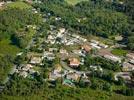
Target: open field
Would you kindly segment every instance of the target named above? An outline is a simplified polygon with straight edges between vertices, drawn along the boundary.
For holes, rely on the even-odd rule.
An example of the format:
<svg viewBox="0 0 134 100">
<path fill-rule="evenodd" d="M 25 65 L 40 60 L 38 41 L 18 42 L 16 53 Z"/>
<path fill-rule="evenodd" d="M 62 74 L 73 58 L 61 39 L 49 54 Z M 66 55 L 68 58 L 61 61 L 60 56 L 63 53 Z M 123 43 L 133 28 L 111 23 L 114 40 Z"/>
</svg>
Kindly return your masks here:
<svg viewBox="0 0 134 100">
<path fill-rule="evenodd" d="M 19 2 L 16 2 L 10 3 L 6 5 L 7 7 L 16 8 L 22 9 L 31 8 L 31 6 L 23 2 L 17 1 Z"/>
<path fill-rule="evenodd" d="M 13 45 L 11 45 L 10 40 L 6 39 L 1 41 L 0 42 L 0 57 L 3 57 L 7 55 L 12 56 L 12 60 L 15 56 L 17 52 L 18 53 L 20 50 L 20 49 Z M 0 81 L 4 79 L 7 75 L 11 68 L 12 64 L 9 62 L 8 61 L 6 65 L 9 64 L 8 66 L 5 66 L 4 70 L 0 65 Z"/>
<path fill-rule="evenodd" d="M 110 52 L 113 54 L 119 56 L 124 56 L 128 53 L 127 52 L 126 50 L 118 49 L 114 49 Z"/>
<path fill-rule="evenodd" d="M 11 44 L 10 40 L 6 39 L 1 41 L 0 42 L 0 55 L 5 55 L 9 54 L 15 56 L 16 54 L 16 53 L 20 51 L 20 49 L 14 45 Z"/>
<path fill-rule="evenodd" d="M 87 0 L 65 0 L 66 2 L 72 5 L 74 5 L 82 1 L 89 1 Z"/>
</svg>

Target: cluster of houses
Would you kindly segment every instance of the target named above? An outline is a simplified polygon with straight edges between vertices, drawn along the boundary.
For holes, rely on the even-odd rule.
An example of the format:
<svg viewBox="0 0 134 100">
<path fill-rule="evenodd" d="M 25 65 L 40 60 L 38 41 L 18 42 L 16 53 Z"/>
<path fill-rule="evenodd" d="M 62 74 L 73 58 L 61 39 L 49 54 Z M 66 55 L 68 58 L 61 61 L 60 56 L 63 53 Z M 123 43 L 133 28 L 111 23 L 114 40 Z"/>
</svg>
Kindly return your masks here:
<svg viewBox="0 0 134 100">
<path fill-rule="evenodd" d="M 75 34 L 70 34 L 65 28 L 61 28 L 57 31 L 58 30 L 53 30 L 48 33 L 48 35 L 46 43 L 54 44 L 58 44 L 71 45 L 78 44 L 82 44 L 82 43 L 87 41 L 88 40 L 80 36 Z"/>
<path fill-rule="evenodd" d="M 91 47 L 93 48 L 100 49 L 104 48 L 104 49 L 108 48 L 108 45 L 104 44 L 105 43 L 100 43 L 100 42 L 95 40 L 91 40 L 90 43 Z"/>
<path fill-rule="evenodd" d="M 30 64 L 23 64 L 19 66 L 18 66 L 15 72 L 19 74 L 19 76 L 21 76 L 25 78 L 29 76 L 33 78 L 34 78 L 34 73 L 36 72 L 33 68 L 34 66 Z"/>
<path fill-rule="evenodd" d="M 90 80 L 88 78 L 85 74 L 81 74 L 71 71 L 66 70 L 64 69 L 59 65 L 58 64 L 55 68 L 55 69 L 52 70 L 49 75 L 49 80 L 52 80 L 53 81 L 59 78 L 62 79 L 62 84 L 68 86 L 72 87 L 73 86 L 74 88 L 76 81 L 78 83 L 81 79 L 84 83 L 89 84 L 90 84 Z"/>
<path fill-rule="evenodd" d="M 44 36 L 43 39 L 43 43 L 45 42 L 45 46 L 41 46 L 42 44 L 42 43 L 39 43 L 40 47 L 42 48 L 43 52 L 38 52 L 37 54 L 33 53 L 34 54 L 28 54 L 28 63 L 19 67 L 16 72 L 20 74 L 19 75 L 24 77 L 25 78 L 30 75 L 38 71 L 33 70 L 33 67 L 40 66 L 42 66 L 44 60 L 52 61 L 56 59 L 58 56 L 60 59 L 60 61 L 62 61 L 67 65 L 64 65 L 74 70 L 69 70 L 62 66 L 65 66 L 60 63 L 59 63 L 58 67 L 55 67 L 49 74 L 49 80 L 55 80 L 59 78 L 63 79 L 62 83 L 64 84 L 62 85 L 75 86 L 75 84 L 74 83 L 79 81 L 81 79 L 85 82 L 90 83 L 89 79 L 88 78 L 85 73 L 77 73 L 75 70 L 80 66 L 85 64 L 84 57 L 86 57 L 88 53 L 90 53 L 93 49 L 97 49 L 98 51 L 96 55 L 96 56 L 100 56 L 105 58 L 114 62 L 120 62 L 118 63 L 122 64 L 122 58 L 114 55 L 108 50 L 108 45 L 105 44 L 95 40 L 91 40 L 90 42 L 85 38 L 84 38 L 79 35 L 75 34 L 71 34 L 64 28 L 60 28 L 57 30 L 54 26 L 50 26 L 50 30 L 44 40 Z M 128 54 L 127 56 L 128 60 L 123 63 L 123 71 L 130 71 L 134 70 L 134 54 Z M 103 71 L 103 70 L 100 66 L 90 65 L 92 66 L 88 66 L 93 70 L 98 70 Z M 70 50 L 71 49 L 64 48 L 64 46 L 69 47 L 74 45 L 78 45 L 78 48 L 74 48 Z M 63 47 L 55 47 L 52 45 L 57 44 L 63 45 Z M 30 27 L 32 26 L 27 26 Z"/>
<path fill-rule="evenodd" d="M 123 71 L 133 71 L 134 69 L 134 53 L 128 53 L 126 56 L 127 60 L 123 63 Z"/>
<path fill-rule="evenodd" d="M 114 55 L 109 51 L 105 49 L 101 49 L 100 51 L 99 49 L 98 55 L 112 61 L 115 62 L 121 63 L 122 59 L 121 57 Z"/>
</svg>

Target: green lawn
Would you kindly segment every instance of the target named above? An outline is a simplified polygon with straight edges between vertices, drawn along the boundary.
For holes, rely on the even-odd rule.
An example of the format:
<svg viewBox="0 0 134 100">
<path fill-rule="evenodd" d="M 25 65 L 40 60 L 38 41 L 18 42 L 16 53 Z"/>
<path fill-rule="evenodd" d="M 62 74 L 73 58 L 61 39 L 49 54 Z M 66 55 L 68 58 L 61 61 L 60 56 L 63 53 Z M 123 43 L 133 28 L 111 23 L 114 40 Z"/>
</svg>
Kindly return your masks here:
<svg viewBox="0 0 134 100">
<path fill-rule="evenodd" d="M 122 49 L 114 49 L 110 52 L 113 54 L 119 56 L 125 56 L 127 53 L 127 51 Z"/>
<path fill-rule="evenodd" d="M 1 41 L 0 42 L 0 57 L 5 57 L 3 56 L 8 55 L 12 56 L 12 60 L 15 56 L 16 54 L 17 53 L 21 50 L 19 48 L 13 45 L 11 45 L 10 40 L 6 39 Z M 7 63 L 11 64 L 9 66 L 5 66 L 4 70 L 0 65 L 0 81 L 5 79 L 5 78 L 10 70 L 12 65 L 12 63 L 8 62 Z M 0 58 L 0 60 L 1 60 L 1 59 Z"/>
<path fill-rule="evenodd" d="M 29 8 L 31 8 L 31 6 L 23 2 L 17 1 L 19 2 L 15 2 L 7 4 L 7 7 L 16 8 L 24 9 Z"/>
<path fill-rule="evenodd" d="M 65 0 L 66 2 L 72 5 L 74 5 L 82 1 L 89 1 L 87 0 Z"/>
<path fill-rule="evenodd" d="M 9 54 L 15 56 L 16 54 L 16 53 L 20 51 L 20 49 L 14 45 L 12 45 L 10 40 L 9 39 L 5 39 L 5 40 L 0 41 L 0 54 L 3 55 Z"/>
</svg>

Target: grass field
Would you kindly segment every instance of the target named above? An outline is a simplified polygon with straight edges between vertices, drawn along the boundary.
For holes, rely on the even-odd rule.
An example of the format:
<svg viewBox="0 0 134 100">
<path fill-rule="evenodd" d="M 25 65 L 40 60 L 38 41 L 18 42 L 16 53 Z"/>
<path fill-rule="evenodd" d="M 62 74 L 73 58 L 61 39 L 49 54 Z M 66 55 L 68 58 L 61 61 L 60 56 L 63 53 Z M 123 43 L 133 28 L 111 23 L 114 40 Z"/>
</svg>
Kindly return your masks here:
<svg viewBox="0 0 134 100">
<path fill-rule="evenodd" d="M 87 0 L 65 0 L 66 2 L 72 5 L 74 5 L 82 1 L 89 1 Z"/>
<path fill-rule="evenodd" d="M 10 3 L 5 6 L 13 8 L 18 8 L 22 9 L 31 8 L 31 6 L 23 2 L 17 1 L 19 2 L 16 2 Z"/>
<path fill-rule="evenodd" d="M 6 39 L 1 41 L 0 42 L 0 56 L 2 56 L 2 57 L 6 55 L 11 55 L 13 59 L 15 57 L 16 53 L 17 53 L 21 50 L 19 48 L 13 45 L 11 45 L 10 40 Z M 10 63 L 10 66 L 5 66 L 5 69 L 1 68 L 1 65 L 0 68 L 0 81 L 3 81 L 6 77 L 11 68 L 12 64 L 13 63 L 7 62 Z"/>
<path fill-rule="evenodd" d="M 10 40 L 6 39 L 1 41 L 0 42 L 0 55 L 5 55 L 9 54 L 15 56 L 18 51 L 19 53 L 20 49 L 19 48 L 13 45 L 12 46 Z"/>
<path fill-rule="evenodd" d="M 127 52 L 126 50 L 118 49 L 114 49 L 110 52 L 113 54 L 119 56 L 124 56 L 128 53 Z"/>
</svg>

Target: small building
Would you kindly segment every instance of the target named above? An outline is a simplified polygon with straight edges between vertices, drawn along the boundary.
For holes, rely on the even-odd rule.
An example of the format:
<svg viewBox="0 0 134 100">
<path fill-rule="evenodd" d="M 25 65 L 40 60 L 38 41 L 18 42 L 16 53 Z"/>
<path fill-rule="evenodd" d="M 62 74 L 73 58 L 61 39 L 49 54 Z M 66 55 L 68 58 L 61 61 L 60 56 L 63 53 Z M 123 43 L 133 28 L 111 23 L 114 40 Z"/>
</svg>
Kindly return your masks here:
<svg viewBox="0 0 134 100">
<path fill-rule="evenodd" d="M 55 58 L 55 54 L 51 52 L 45 51 L 43 55 L 43 58 L 47 58 L 49 60 L 54 60 Z"/>
<path fill-rule="evenodd" d="M 66 79 L 68 79 L 74 81 L 78 81 L 80 77 L 80 75 L 76 73 L 69 73 L 66 75 Z"/>
<path fill-rule="evenodd" d="M 21 76 L 25 78 L 28 76 L 28 73 L 24 71 L 21 71 L 19 74 L 19 76 Z"/>
<path fill-rule="evenodd" d="M 102 43 L 100 43 L 99 46 L 103 48 L 108 48 L 108 45 L 106 45 Z"/>
<path fill-rule="evenodd" d="M 1 7 L 6 3 L 3 1 L 1 2 L 0 3 L 0 7 Z"/>
<path fill-rule="evenodd" d="M 61 34 L 65 32 L 67 30 L 64 28 L 60 28 L 59 30 L 59 34 L 60 32 Z"/>
<path fill-rule="evenodd" d="M 30 64 L 25 64 L 27 65 L 22 65 L 21 68 L 21 70 L 26 71 L 28 71 L 32 68 L 34 67 Z"/>
<path fill-rule="evenodd" d="M 92 48 L 88 45 L 86 44 L 84 45 L 82 45 L 81 48 L 82 49 L 86 51 L 86 52 L 90 52 Z"/>
<path fill-rule="evenodd" d="M 99 43 L 99 41 L 94 40 L 90 40 L 92 41 L 90 42 L 98 45 Z"/>
<path fill-rule="evenodd" d="M 134 69 L 134 65 L 127 62 L 125 62 L 124 61 L 122 70 L 125 71 L 133 71 Z"/>
<path fill-rule="evenodd" d="M 80 65 L 80 61 L 76 58 L 70 58 L 69 61 L 69 66 L 75 68 L 76 68 Z"/>
<path fill-rule="evenodd" d="M 118 57 L 113 55 L 104 55 L 104 58 L 111 60 L 115 62 L 117 62 L 121 63 L 121 58 Z"/>
<path fill-rule="evenodd" d="M 68 54 L 67 50 L 63 49 L 59 49 L 61 50 L 59 51 L 61 55 L 62 54 L 68 55 Z"/>
<path fill-rule="evenodd" d="M 57 52 L 59 50 L 56 48 L 49 48 L 49 52 Z"/>
<path fill-rule="evenodd" d="M 31 57 L 30 65 L 31 64 L 36 64 L 34 65 L 39 64 L 40 64 L 42 60 L 42 58 L 38 56 L 33 56 L 35 57 Z"/>
<path fill-rule="evenodd" d="M 134 59 L 130 59 L 129 62 L 130 63 L 134 65 Z"/>
<path fill-rule="evenodd" d="M 99 47 L 98 44 L 94 43 L 90 43 L 90 44 L 92 48 L 101 49 L 100 45 Z"/>
<path fill-rule="evenodd" d="M 125 56 L 129 59 L 134 59 L 134 53 L 129 53 Z"/>
</svg>

